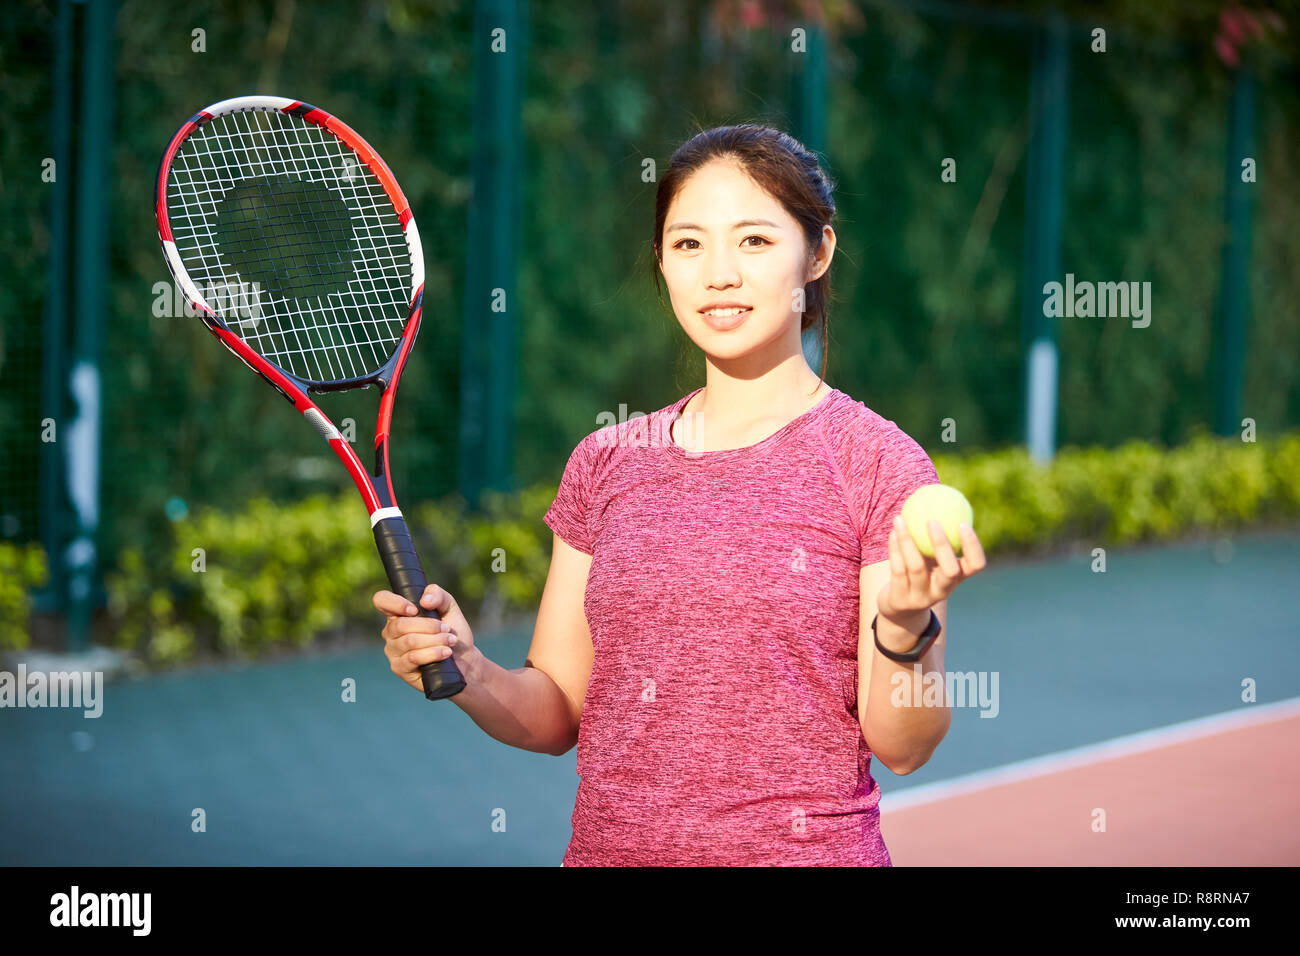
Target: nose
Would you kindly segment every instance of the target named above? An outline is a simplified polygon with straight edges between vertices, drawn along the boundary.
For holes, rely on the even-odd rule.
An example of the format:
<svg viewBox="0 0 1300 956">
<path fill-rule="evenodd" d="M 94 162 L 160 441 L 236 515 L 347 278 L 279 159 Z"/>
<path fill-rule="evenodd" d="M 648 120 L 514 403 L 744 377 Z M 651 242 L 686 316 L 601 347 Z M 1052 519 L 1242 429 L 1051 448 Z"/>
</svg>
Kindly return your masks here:
<svg viewBox="0 0 1300 956">
<path fill-rule="evenodd" d="M 723 288 L 739 285 L 739 276 L 735 261 L 729 250 L 719 250 L 712 254 L 707 266 L 707 272 L 712 278 L 710 282 L 710 288 Z"/>
</svg>

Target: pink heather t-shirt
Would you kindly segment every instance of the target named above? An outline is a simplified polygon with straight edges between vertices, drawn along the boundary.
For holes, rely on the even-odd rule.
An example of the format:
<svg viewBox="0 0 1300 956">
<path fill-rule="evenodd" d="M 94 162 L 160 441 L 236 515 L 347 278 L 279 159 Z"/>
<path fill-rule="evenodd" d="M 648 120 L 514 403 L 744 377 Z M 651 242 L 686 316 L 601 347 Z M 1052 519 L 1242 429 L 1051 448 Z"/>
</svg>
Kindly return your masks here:
<svg viewBox="0 0 1300 956">
<path fill-rule="evenodd" d="M 564 865 L 893 865 L 879 829 L 879 789 L 869 773 L 871 755 L 857 718 L 860 567 L 887 559 L 890 524 L 911 491 L 939 480 L 926 452 L 897 426 L 837 389 L 771 436 L 746 448 L 690 453 L 674 441 L 669 427 L 698 388 L 669 407 L 594 431 L 576 445 L 544 521 L 564 541 L 592 557 L 584 604 L 595 653 L 576 745 L 579 785 Z"/>
</svg>

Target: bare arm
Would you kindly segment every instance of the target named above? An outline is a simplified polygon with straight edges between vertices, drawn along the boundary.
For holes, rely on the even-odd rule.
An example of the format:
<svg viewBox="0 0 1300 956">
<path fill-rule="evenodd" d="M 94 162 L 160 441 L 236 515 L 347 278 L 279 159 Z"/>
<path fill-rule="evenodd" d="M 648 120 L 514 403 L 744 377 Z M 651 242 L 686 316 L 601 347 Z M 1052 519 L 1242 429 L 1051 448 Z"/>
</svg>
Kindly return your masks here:
<svg viewBox="0 0 1300 956">
<path fill-rule="evenodd" d="M 484 730 L 499 741 L 528 750 L 560 755 L 571 749 L 575 744 L 594 653 L 583 604 L 591 556 L 577 550 L 553 534 L 553 554 L 525 667 L 506 670 L 479 653 L 470 658 L 466 689 L 452 699 Z"/>
<path fill-rule="evenodd" d="M 927 762 L 951 726 L 951 703 L 947 700 L 944 665 L 947 631 L 947 598 L 959 583 L 985 568 L 987 562 L 976 532 L 964 522 L 958 526 L 963 552 L 959 559 L 938 521 L 930 520 L 928 532 L 936 555 L 932 558 L 922 557 L 901 518 L 895 518 L 889 537 L 889 559 L 860 569 L 859 722 L 871 750 L 893 772 L 907 775 Z M 877 651 L 870 621 L 878 615 L 877 633 L 882 646 L 900 653 L 911 649 L 929 620 L 931 608 L 941 624 L 940 634 L 916 663 L 897 663 Z M 925 679 L 938 680 L 939 701 L 927 700 Z M 921 706 L 914 706 L 919 691 Z"/>
<path fill-rule="evenodd" d="M 939 601 L 933 608 L 942 628 L 939 636 L 916 664 L 898 663 L 884 656 L 876 648 L 870 622 L 877 613 L 877 595 L 889 580 L 890 566 L 887 560 L 860 569 L 859 677 L 858 714 L 863 734 L 875 757 L 894 773 L 902 775 L 919 768 L 928 760 L 948 730 L 952 714 L 946 703 L 943 707 L 900 707 L 893 703 L 901 673 L 903 700 L 913 701 L 914 668 L 920 666 L 924 675 L 936 671 L 943 675 L 947 627 L 947 600 Z M 903 652 L 915 644 L 915 636 L 882 619 L 877 625 L 883 645 Z M 928 612 L 924 620 L 915 630 L 919 633 L 928 619 Z"/>
<path fill-rule="evenodd" d="M 468 625 L 450 593 L 431 583 L 420 604 L 437 609 L 455 636 L 453 653 L 466 681 L 465 689 L 450 699 L 490 736 L 508 745 L 535 752 L 562 755 L 575 745 L 594 652 L 582 603 L 592 557 L 574 549 L 555 534 L 552 557 L 535 627 L 532 644 L 524 667 L 507 670 L 486 657 L 475 644 Z M 420 689 L 419 666 L 446 657 L 449 633 L 441 629 L 439 621 L 401 613 L 405 600 L 388 592 L 378 592 L 374 604 L 390 618 L 384 630 L 392 670 L 415 688 Z"/>
</svg>

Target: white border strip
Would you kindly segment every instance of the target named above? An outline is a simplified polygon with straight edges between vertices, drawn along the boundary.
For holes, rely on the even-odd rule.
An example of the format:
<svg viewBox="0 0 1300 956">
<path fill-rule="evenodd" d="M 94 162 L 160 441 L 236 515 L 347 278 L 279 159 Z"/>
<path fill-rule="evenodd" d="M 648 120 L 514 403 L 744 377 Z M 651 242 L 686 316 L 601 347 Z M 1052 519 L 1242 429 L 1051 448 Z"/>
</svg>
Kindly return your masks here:
<svg viewBox="0 0 1300 956">
<path fill-rule="evenodd" d="M 1275 703 L 1243 705 L 1241 709 L 1194 719 L 1101 742 L 1011 763 L 1003 766 L 917 786 L 882 795 L 879 805 L 881 812 L 903 810 L 1008 784 L 1222 733 L 1300 716 L 1300 696 Z"/>
<path fill-rule="evenodd" d="M 424 282 L 425 278 L 425 265 L 419 232 L 413 214 L 408 220 L 405 230 L 412 262 L 412 278 L 411 299 Z"/>
<path fill-rule="evenodd" d="M 215 116 L 245 109 L 268 108 L 282 111 L 296 101 L 288 98 L 268 95 L 251 95 L 227 99 L 213 104 L 200 111 Z"/>
<path fill-rule="evenodd" d="M 185 296 L 193 303 L 211 312 L 215 312 L 202 296 L 181 261 L 174 241 L 163 239 L 162 244 L 164 253 L 173 276 Z"/>
<path fill-rule="evenodd" d="M 335 426 L 316 408 L 308 407 L 302 413 L 313 425 L 317 430 L 327 441 L 341 438 L 340 434 Z"/>
<path fill-rule="evenodd" d="M 378 522 L 387 518 L 402 517 L 402 512 L 398 507 L 378 508 L 371 515 L 371 527 L 373 528 Z"/>
</svg>

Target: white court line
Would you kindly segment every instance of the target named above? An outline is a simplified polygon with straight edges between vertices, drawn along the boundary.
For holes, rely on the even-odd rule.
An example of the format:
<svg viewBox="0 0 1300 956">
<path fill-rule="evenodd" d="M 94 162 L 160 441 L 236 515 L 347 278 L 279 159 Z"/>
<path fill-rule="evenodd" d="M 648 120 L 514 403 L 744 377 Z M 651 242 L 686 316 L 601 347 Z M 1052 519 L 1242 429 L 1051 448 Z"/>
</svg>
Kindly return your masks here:
<svg viewBox="0 0 1300 956">
<path fill-rule="evenodd" d="M 901 810 L 1012 783 L 1225 732 L 1300 716 L 1300 697 L 1272 703 L 1243 705 L 1241 709 L 1194 719 L 1101 742 L 1011 763 L 990 770 L 980 771 L 883 795 L 879 805 L 882 813 Z"/>
</svg>

